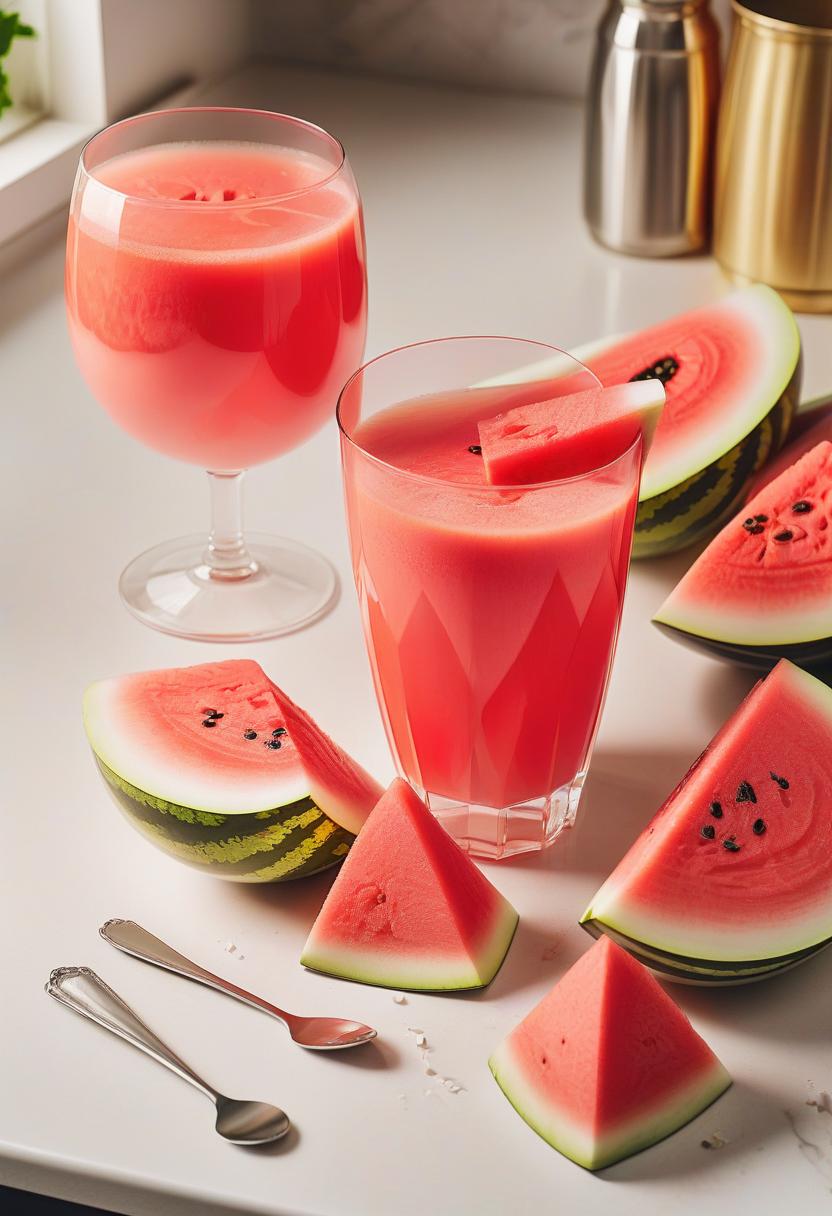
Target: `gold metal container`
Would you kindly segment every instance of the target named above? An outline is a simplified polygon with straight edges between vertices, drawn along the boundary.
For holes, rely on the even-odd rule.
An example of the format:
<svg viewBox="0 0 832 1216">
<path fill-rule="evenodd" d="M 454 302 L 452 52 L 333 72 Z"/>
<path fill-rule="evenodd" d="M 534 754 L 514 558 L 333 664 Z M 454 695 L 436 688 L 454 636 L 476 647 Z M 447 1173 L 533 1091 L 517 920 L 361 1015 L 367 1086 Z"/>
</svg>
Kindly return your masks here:
<svg viewBox="0 0 832 1216">
<path fill-rule="evenodd" d="M 714 253 L 724 270 L 737 282 L 762 281 L 777 289 L 795 310 L 810 312 L 832 312 L 832 0 L 733 0 L 734 26 L 718 125 L 714 220 Z"/>
</svg>

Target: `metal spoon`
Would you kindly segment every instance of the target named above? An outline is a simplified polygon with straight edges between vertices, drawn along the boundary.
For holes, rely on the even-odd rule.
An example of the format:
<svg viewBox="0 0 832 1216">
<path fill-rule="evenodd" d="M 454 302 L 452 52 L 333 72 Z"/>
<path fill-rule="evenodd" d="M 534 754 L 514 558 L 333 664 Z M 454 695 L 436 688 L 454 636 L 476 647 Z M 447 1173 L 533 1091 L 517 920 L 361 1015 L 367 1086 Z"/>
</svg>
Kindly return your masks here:
<svg viewBox="0 0 832 1216">
<path fill-rule="evenodd" d="M 287 1115 L 280 1109 L 266 1103 L 232 1099 L 218 1092 L 199 1076 L 154 1033 L 121 998 L 88 967 L 63 967 L 53 970 L 45 987 L 48 994 L 69 1008 L 100 1025 L 144 1052 L 196 1087 L 213 1101 L 217 1109 L 216 1131 L 227 1140 L 240 1145 L 253 1146 L 277 1140 L 286 1135 L 291 1126 Z"/>
<path fill-rule="evenodd" d="M 263 999 L 208 971 L 179 953 L 131 920 L 111 919 L 101 926 L 99 933 L 103 939 L 125 953 L 226 993 L 277 1018 L 286 1026 L 293 1041 L 307 1049 L 320 1050 L 333 1050 L 357 1046 L 376 1038 L 377 1031 L 364 1024 L 345 1019 L 301 1016 L 288 1013 Z"/>
</svg>

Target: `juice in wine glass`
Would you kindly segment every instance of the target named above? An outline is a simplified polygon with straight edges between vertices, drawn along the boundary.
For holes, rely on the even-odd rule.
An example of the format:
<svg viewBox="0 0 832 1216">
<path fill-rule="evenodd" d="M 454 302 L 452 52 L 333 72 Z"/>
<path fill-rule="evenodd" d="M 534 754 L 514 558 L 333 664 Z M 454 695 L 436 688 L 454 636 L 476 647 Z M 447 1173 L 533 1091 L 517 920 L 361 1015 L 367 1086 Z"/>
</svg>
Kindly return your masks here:
<svg viewBox="0 0 832 1216">
<path fill-rule="evenodd" d="M 640 440 L 610 466 L 581 477 L 537 486 L 493 487 L 486 482 L 476 423 L 506 408 L 506 390 L 434 393 L 377 411 L 357 422 L 347 387 L 340 409 L 346 492 L 354 570 L 374 679 L 390 743 L 401 772 L 424 794 L 442 822 L 473 852 L 497 857 L 544 847 L 573 819 L 607 685 L 625 590 L 640 474 Z M 373 399 L 372 363 L 356 395 Z M 507 404 L 536 400 L 547 394 L 528 387 Z"/>
<path fill-rule="evenodd" d="M 70 330 L 77 360 L 94 394 L 119 425 L 146 444 L 170 456 L 213 470 L 240 470 L 268 460 L 301 443 L 330 417 L 339 388 L 361 359 L 367 322 L 362 220 L 355 186 L 314 153 L 275 145 L 216 140 L 167 143 L 126 152 L 98 165 L 73 211 L 68 238 L 67 295 Z"/>
</svg>

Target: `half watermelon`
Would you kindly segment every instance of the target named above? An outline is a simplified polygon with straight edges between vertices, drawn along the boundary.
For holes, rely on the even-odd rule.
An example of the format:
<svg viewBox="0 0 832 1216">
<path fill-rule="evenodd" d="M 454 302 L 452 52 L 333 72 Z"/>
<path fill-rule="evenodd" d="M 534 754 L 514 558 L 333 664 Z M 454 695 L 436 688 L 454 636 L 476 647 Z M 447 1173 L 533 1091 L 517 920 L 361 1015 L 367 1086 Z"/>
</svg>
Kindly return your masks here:
<svg viewBox="0 0 832 1216">
<path fill-rule="evenodd" d="M 605 933 L 663 974 L 690 982 L 737 982 L 766 977 L 813 955 L 832 940 L 832 689 L 784 660 L 750 694 L 689 771 L 592 900 L 581 922 L 593 934 Z"/>
<path fill-rule="evenodd" d="M 134 826 L 147 838 L 170 855 L 211 875 L 243 882 L 279 881 L 311 874 L 339 862 L 383 790 L 250 660 L 229 661 L 126 675 L 94 683 L 84 695 L 84 725 L 100 771 L 112 796 Z"/>
<path fill-rule="evenodd" d="M 505 958 L 518 922 L 517 913 L 445 831 L 406 782 L 398 779 L 390 786 L 369 817 L 325 901 L 309 935 L 300 960 L 305 967 L 332 975 L 378 986 L 414 990 L 458 990 L 484 987 L 493 979 Z"/>
<path fill-rule="evenodd" d="M 717 1099 L 730 1085 L 730 1076 L 681 1011 L 648 971 L 606 938 L 592 946 L 492 1054 L 489 1064 L 496 1081 L 520 1115 L 542 1138 L 566 1156 L 589 1169 L 599 1170 L 650 1146 L 682 1127 Z"/>
<path fill-rule="evenodd" d="M 800 337 L 792 313 L 780 296 L 768 287 L 757 285 L 742 289 L 713 304 L 686 313 L 631 335 L 574 352 L 606 386 L 640 378 L 658 377 L 666 388 L 667 400 L 643 474 L 634 543 L 634 556 L 650 556 L 680 549 L 712 533 L 743 501 L 750 481 L 772 453 L 781 448 L 797 405 L 800 386 Z"/>
<path fill-rule="evenodd" d="M 832 656 L 832 442 L 823 441 L 767 485 L 718 534 L 676 586 L 655 615 L 654 622 L 677 641 L 758 669 L 768 669 L 783 656 L 808 667 L 825 669 Z"/>
</svg>

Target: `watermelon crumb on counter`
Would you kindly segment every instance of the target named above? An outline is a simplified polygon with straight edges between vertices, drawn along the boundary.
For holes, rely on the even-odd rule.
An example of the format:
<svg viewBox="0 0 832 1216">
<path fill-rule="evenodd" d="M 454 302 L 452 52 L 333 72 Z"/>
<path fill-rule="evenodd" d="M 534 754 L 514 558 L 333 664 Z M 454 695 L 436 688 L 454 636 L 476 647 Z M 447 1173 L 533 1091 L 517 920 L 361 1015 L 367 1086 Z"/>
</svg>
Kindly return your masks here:
<svg viewBox="0 0 832 1216">
<path fill-rule="evenodd" d="M 654 379 L 604 388 L 595 388 L 516 407 L 478 424 L 480 444 L 476 446 L 483 457 L 487 479 L 493 485 L 529 484 L 582 475 L 611 463 L 626 452 L 641 433 L 644 453 L 649 449 L 666 398 L 662 383 Z"/>
<path fill-rule="evenodd" d="M 602 939 L 583 955 L 496 1049 L 488 1064 L 500 1088 L 526 1123 L 559 1152 L 588 1169 L 597 1171 L 652 1145 L 680 1129 L 713 1103 L 732 1084 L 728 1073 L 679 1008 L 646 969 L 608 939 Z"/>
<path fill-rule="evenodd" d="M 683 982 L 716 985 L 746 982 L 777 974 L 824 949 L 832 939 L 832 689 L 784 659 L 756 686 L 711 742 L 594 897 L 581 922 L 593 935 L 606 934 L 659 973 Z"/>
<path fill-rule="evenodd" d="M 168 854 L 211 875 L 242 882 L 270 882 L 306 876 L 338 863 L 347 854 L 355 834 L 382 793 L 382 787 L 339 747 L 252 660 L 227 661 L 124 675 L 91 684 L 84 696 L 84 726 L 100 772 L 114 800 L 143 835 Z"/>
<path fill-rule="evenodd" d="M 757 284 L 732 293 L 715 303 L 681 314 L 631 335 L 600 341 L 574 353 L 606 386 L 651 377 L 662 381 L 668 398 L 643 473 L 633 555 L 650 556 L 678 550 L 714 532 L 742 503 L 752 479 L 770 456 L 781 448 L 797 408 L 801 380 L 800 337 L 793 315 L 781 297 L 769 287 Z"/>
<path fill-rule="evenodd" d="M 653 621 L 674 639 L 695 648 L 757 668 L 768 669 L 782 656 L 813 669 L 827 665 L 832 655 L 832 442 L 822 441 L 762 488 L 730 523 L 725 526 L 686 573 L 657 612 Z"/>
<path fill-rule="evenodd" d="M 491 982 L 505 959 L 518 922 L 517 913 L 441 826 L 406 782 L 395 779 L 370 815 L 332 887 L 311 930 L 300 961 L 306 968 L 376 986 L 415 991 L 447 991 L 480 988 Z"/>
</svg>

